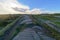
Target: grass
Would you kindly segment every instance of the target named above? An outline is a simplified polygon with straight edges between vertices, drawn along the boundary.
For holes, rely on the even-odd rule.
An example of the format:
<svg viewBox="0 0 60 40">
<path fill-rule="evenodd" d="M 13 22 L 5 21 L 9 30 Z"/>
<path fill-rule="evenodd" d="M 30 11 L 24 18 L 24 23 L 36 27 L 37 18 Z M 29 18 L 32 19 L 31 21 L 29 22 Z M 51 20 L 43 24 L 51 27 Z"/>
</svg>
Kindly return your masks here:
<svg viewBox="0 0 60 40">
<path fill-rule="evenodd" d="M 60 22 L 54 22 L 55 24 L 60 25 Z"/>
<path fill-rule="evenodd" d="M 37 18 L 41 18 L 41 19 L 53 21 L 51 20 L 56 20 L 58 19 L 52 16 L 41 16 L 37 15 Z"/>
<path fill-rule="evenodd" d="M 48 36 L 50 36 L 57 39 L 58 40 L 60 39 L 60 33 L 56 31 L 56 30 L 52 28 L 41 20 L 39 20 L 41 17 L 40 18 L 35 15 L 36 16 L 32 16 L 35 18 L 36 23 L 37 23 L 42 26 L 50 32 L 47 32 Z M 44 18 L 45 18 L 45 17 L 44 16 Z M 44 20 L 44 19 L 43 18 L 43 20 Z"/>
<path fill-rule="evenodd" d="M 12 25 L 16 23 L 17 19 L 18 20 L 20 19 L 18 18 L 16 19 L 12 22 L 10 23 L 0 30 L 0 36 L 3 36 L 5 31 L 12 27 Z M 4 24 L 5 24 L 5 23 L 4 22 Z"/>
<path fill-rule="evenodd" d="M 1 14 L 0 17 L 0 31 L 2 27 L 2 30 L 4 28 L 9 24 L 13 22 L 14 20 L 20 16 L 21 15 L 15 14 L 17 15 L 13 14 Z"/>
<path fill-rule="evenodd" d="M 59 28 L 60 28 L 60 22 L 52 22 Z"/>
<path fill-rule="evenodd" d="M 43 19 L 45 21 L 50 21 L 55 24 L 58 26 L 56 27 L 60 26 L 60 19 L 56 17 L 55 18 L 53 14 L 52 16 L 50 15 L 51 16 L 47 15 L 43 15 L 45 16 L 39 15 L 34 15 L 39 19 Z"/>
</svg>

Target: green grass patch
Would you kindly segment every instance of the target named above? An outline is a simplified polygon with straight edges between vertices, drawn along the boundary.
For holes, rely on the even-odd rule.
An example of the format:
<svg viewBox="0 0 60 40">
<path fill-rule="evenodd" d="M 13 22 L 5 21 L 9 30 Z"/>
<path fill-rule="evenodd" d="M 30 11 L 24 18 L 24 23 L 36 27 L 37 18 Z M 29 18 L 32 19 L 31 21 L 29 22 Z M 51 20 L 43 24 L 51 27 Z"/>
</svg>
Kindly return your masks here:
<svg viewBox="0 0 60 40">
<path fill-rule="evenodd" d="M 56 40 L 60 40 L 60 33 L 56 31 L 56 30 L 52 28 L 41 20 L 37 20 L 40 19 L 35 16 L 33 16 L 35 19 L 36 23 L 37 23 L 42 26 L 50 32 L 47 32 L 48 36 L 50 36 L 54 38 L 56 38 Z"/>
</svg>

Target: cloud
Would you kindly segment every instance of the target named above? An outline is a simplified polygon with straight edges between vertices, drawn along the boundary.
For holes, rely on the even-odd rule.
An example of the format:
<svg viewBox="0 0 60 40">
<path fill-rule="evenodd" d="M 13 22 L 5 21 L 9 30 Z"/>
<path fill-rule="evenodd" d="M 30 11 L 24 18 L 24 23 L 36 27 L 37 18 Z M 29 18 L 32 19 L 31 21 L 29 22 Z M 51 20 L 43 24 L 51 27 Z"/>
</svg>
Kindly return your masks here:
<svg viewBox="0 0 60 40">
<path fill-rule="evenodd" d="M 31 10 L 30 11 L 30 7 L 26 5 L 24 5 L 20 3 L 16 0 L 0 0 L 0 14 L 19 14 L 17 13 L 22 14 L 36 14 L 47 13 L 51 13 L 51 11 L 43 10 L 44 9 L 35 8 Z"/>
<path fill-rule="evenodd" d="M 41 10 L 36 8 L 31 10 L 31 14 L 40 14 L 41 12 L 39 11 Z"/>
<path fill-rule="evenodd" d="M 24 5 L 20 3 L 16 0 L 0 0 L 0 14 L 7 14 L 12 13 L 10 14 L 16 13 L 20 13 L 20 9 L 30 9 L 29 6 Z M 14 8 L 14 9 L 13 10 L 13 8 Z M 16 9 L 16 10 L 15 11 L 15 9 Z"/>
<path fill-rule="evenodd" d="M 52 14 L 54 12 L 45 10 L 43 8 L 39 9 L 40 8 L 35 8 L 30 11 L 32 15 L 33 14 Z"/>
</svg>

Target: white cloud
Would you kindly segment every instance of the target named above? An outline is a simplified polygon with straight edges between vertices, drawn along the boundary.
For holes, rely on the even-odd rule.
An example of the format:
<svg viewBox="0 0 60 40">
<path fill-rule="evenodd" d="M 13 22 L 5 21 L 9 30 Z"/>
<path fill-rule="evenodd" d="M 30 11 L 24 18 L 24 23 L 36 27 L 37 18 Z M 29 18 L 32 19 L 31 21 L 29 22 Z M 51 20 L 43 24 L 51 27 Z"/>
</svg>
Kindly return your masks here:
<svg viewBox="0 0 60 40">
<path fill-rule="evenodd" d="M 43 9 L 35 8 L 30 11 L 32 15 L 33 14 L 48 14 L 46 13 L 51 14 L 54 12 L 45 10 L 42 8 Z"/>
<path fill-rule="evenodd" d="M 15 13 L 20 13 L 20 12 L 13 9 L 13 8 L 17 8 L 16 7 L 20 9 L 20 8 L 23 9 L 29 9 L 29 7 L 20 3 L 16 0 L 0 0 L 0 14 L 7 14 L 12 13 L 10 14 Z"/>
<path fill-rule="evenodd" d="M 24 5 L 20 3 L 16 0 L 0 0 L 0 14 L 15 14 L 19 13 L 22 14 L 20 13 L 25 14 L 36 14 L 47 13 L 51 13 L 51 11 L 48 11 L 37 8 L 35 8 L 31 10 L 30 9 L 29 11 L 30 7 L 26 5 Z"/>
<path fill-rule="evenodd" d="M 31 14 L 40 14 L 41 12 L 39 11 L 41 10 L 36 8 L 31 10 Z"/>
</svg>

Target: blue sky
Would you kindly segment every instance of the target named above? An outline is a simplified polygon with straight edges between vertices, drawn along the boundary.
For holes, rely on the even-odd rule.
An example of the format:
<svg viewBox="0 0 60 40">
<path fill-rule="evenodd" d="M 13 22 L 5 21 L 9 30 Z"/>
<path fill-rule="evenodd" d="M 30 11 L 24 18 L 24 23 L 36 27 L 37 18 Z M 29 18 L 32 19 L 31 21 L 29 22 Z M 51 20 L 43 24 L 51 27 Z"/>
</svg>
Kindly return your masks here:
<svg viewBox="0 0 60 40">
<path fill-rule="evenodd" d="M 18 0 L 18 2 L 23 3 L 21 4 L 28 5 L 32 10 L 34 8 L 38 8 L 51 11 L 59 12 L 60 10 L 60 0 Z"/>
</svg>

